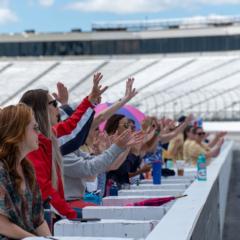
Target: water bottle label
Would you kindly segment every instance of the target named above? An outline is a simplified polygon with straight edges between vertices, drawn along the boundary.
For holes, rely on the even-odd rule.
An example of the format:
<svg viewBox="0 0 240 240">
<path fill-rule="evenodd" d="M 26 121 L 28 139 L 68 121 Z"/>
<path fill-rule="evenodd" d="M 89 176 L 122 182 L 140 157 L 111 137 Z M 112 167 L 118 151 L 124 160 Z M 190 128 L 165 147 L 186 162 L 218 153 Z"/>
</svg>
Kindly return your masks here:
<svg viewBox="0 0 240 240">
<path fill-rule="evenodd" d="M 198 163 L 198 169 L 205 169 L 206 167 L 206 163 L 204 162 L 200 162 L 202 163 Z"/>
<path fill-rule="evenodd" d="M 201 169 L 199 170 L 198 171 L 198 180 L 206 180 L 206 169 Z"/>
</svg>

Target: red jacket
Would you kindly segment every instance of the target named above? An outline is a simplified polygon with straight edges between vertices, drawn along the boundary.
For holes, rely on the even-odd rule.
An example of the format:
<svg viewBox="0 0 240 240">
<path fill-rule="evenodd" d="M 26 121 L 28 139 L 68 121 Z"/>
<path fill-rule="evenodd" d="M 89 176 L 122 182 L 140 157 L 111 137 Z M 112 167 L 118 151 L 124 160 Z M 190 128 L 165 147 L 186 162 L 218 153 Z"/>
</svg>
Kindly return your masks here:
<svg viewBox="0 0 240 240">
<path fill-rule="evenodd" d="M 39 146 L 38 150 L 31 152 L 27 157 L 33 164 L 36 173 L 36 177 L 42 193 L 42 197 L 44 202 L 48 197 L 51 197 L 51 204 L 60 214 L 65 216 L 68 218 L 76 218 L 77 214 L 64 199 L 64 194 L 63 185 L 61 176 L 59 168 L 57 172 L 58 177 L 57 188 L 56 190 L 52 185 L 52 144 L 51 140 L 46 137 L 42 134 L 39 134 L 38 138 L 39 140 Z M 93 107 L 86 97 L 78 107 L 73 115 L 65 121 L 59 123 L 52 128 L 57 137 L 60 137 L 69 134 L 77 125 L 83 115 L 89 107 L 91 108 Z"/>
<path fill-rule="evenodd" d="M 94 107 L 90 102 L 88 99 L 88 97 L 86 97 L 79 105 L 76 109 L 74 113 L 67 119 L 64 121 L 60 122 L 57 124 L 53 126 L 53 130 L 57 138 L 70 134 L 77 126 L 77 125 L 86 111 L 89 109 L 87 108 L 94 108 Z"/>
</svg>

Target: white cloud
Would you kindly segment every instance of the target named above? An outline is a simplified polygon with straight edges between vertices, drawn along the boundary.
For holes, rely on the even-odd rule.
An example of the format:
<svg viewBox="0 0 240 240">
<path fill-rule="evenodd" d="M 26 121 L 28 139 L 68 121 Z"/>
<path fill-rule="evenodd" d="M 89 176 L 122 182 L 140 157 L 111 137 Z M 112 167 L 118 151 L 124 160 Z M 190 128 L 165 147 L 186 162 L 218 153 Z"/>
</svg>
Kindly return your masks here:
<svg viewBox="0 0 240 240">
<path fill-rule="evenodd" d="M 0 24 L 4 24 L 12 22 L 16 22 L 18 21 L 18 17 L 16 16 L 14 12 L 13 13 L 10 9 L 4 8 L 0 8 Z"/>
<path fill-rule="evenodd" d="M 69 9 L 82 11 L 89 12 L 87 11 L 94 12 L 103 12 L 124 13 L 129 13 L 150 12 L 158 12 L 164 10 L 172 5 L 174 5 L 174 0 L 141 0 L 128 0 L 130 1 L 122 0 L 82 0 L 84 1 L 79 1 L 72 3 L 66 6 Z"/>
<path fill-rule="evenodd" d="M 228 4 L 235 5 L 240 4 L 240 0 L 210 0 L 212 1 L 206 0 L 197 0 L 201 3 L 206 4 L 211 5 L 209 4 L 214 5 L 223 5 Z"/>
<path fill-rule="evenodd" d="M 166 10 L 177 7 L 196 7 L 200 5 L 212 5 L 235 4 L 240 4 L 240 0 L 127 0 L 129 1 L 123 0 L 82 0 L 80 1 L 76 1 L 69 4 L 65 7 L 68 9 L 86 12 L 107 12 L 123 14 L 124 13 L 130 13 L 153 12 L 158 12 Z"/>
<path fill-rule="evenodd" d="M 48 7 L 52 6 L 54 4 L 54 0 L 39 0 L 39 4 L 43 6 Z"/>
<path fill-rule="evenodd" d="M 9 5 L 9 1 L 7 0 L 0 0 L 0 23 L 1 25 L 6 24 L 12 22 L 17 22 L 18 20 L 18 18 L 16 14 L 10 9 Z"/>
</svg>

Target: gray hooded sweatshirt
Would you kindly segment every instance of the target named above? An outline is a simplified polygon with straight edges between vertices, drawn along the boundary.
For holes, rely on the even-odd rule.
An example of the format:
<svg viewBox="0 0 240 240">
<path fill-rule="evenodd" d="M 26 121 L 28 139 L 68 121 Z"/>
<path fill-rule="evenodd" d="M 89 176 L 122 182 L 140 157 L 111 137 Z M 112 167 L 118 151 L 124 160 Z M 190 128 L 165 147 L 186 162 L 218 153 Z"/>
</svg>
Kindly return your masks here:
<svg viewBox="0 0 240 240">
<path fill-rule="evenodd" d="M 90 154 L 83 152 L 79 150 L 67 155 L 63 156 L 64 177 L 65 189 L 64 187 L 65 196 L 66 200 L 71 200 L 78 199 L 83 196 L 86 188 L 86 182 L 85 178 L 97 175 L 106 172 L 108 168 L 117 158 L 125 150 L 114 144 L 106 150 L 101 154 L 96 156 L 91 156 Z"/>
</svg>

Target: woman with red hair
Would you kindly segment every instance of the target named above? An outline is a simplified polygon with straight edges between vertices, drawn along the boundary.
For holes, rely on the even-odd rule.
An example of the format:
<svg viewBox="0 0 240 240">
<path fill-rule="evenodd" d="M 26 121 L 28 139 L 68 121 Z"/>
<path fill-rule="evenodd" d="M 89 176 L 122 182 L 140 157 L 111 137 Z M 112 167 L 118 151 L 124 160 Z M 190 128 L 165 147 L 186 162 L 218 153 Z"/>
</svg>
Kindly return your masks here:
<svg viewBox="0 0 240 240">
<path fill-rule="evenodd" d="M 35 177 L 33 168 L 31 164 L 26 158 L 27 154 L 32 151 L 38 149 L 38 126 L 31 109 L 22 103 L 15 106 L 9 106 L 1 110 L 0 115 L 0 239 L 20 239 L 32 236 L 46 236 L 51 234 L 45 221 L 43 212 L 42 201 L 40 191 Z"/>
</svg>

